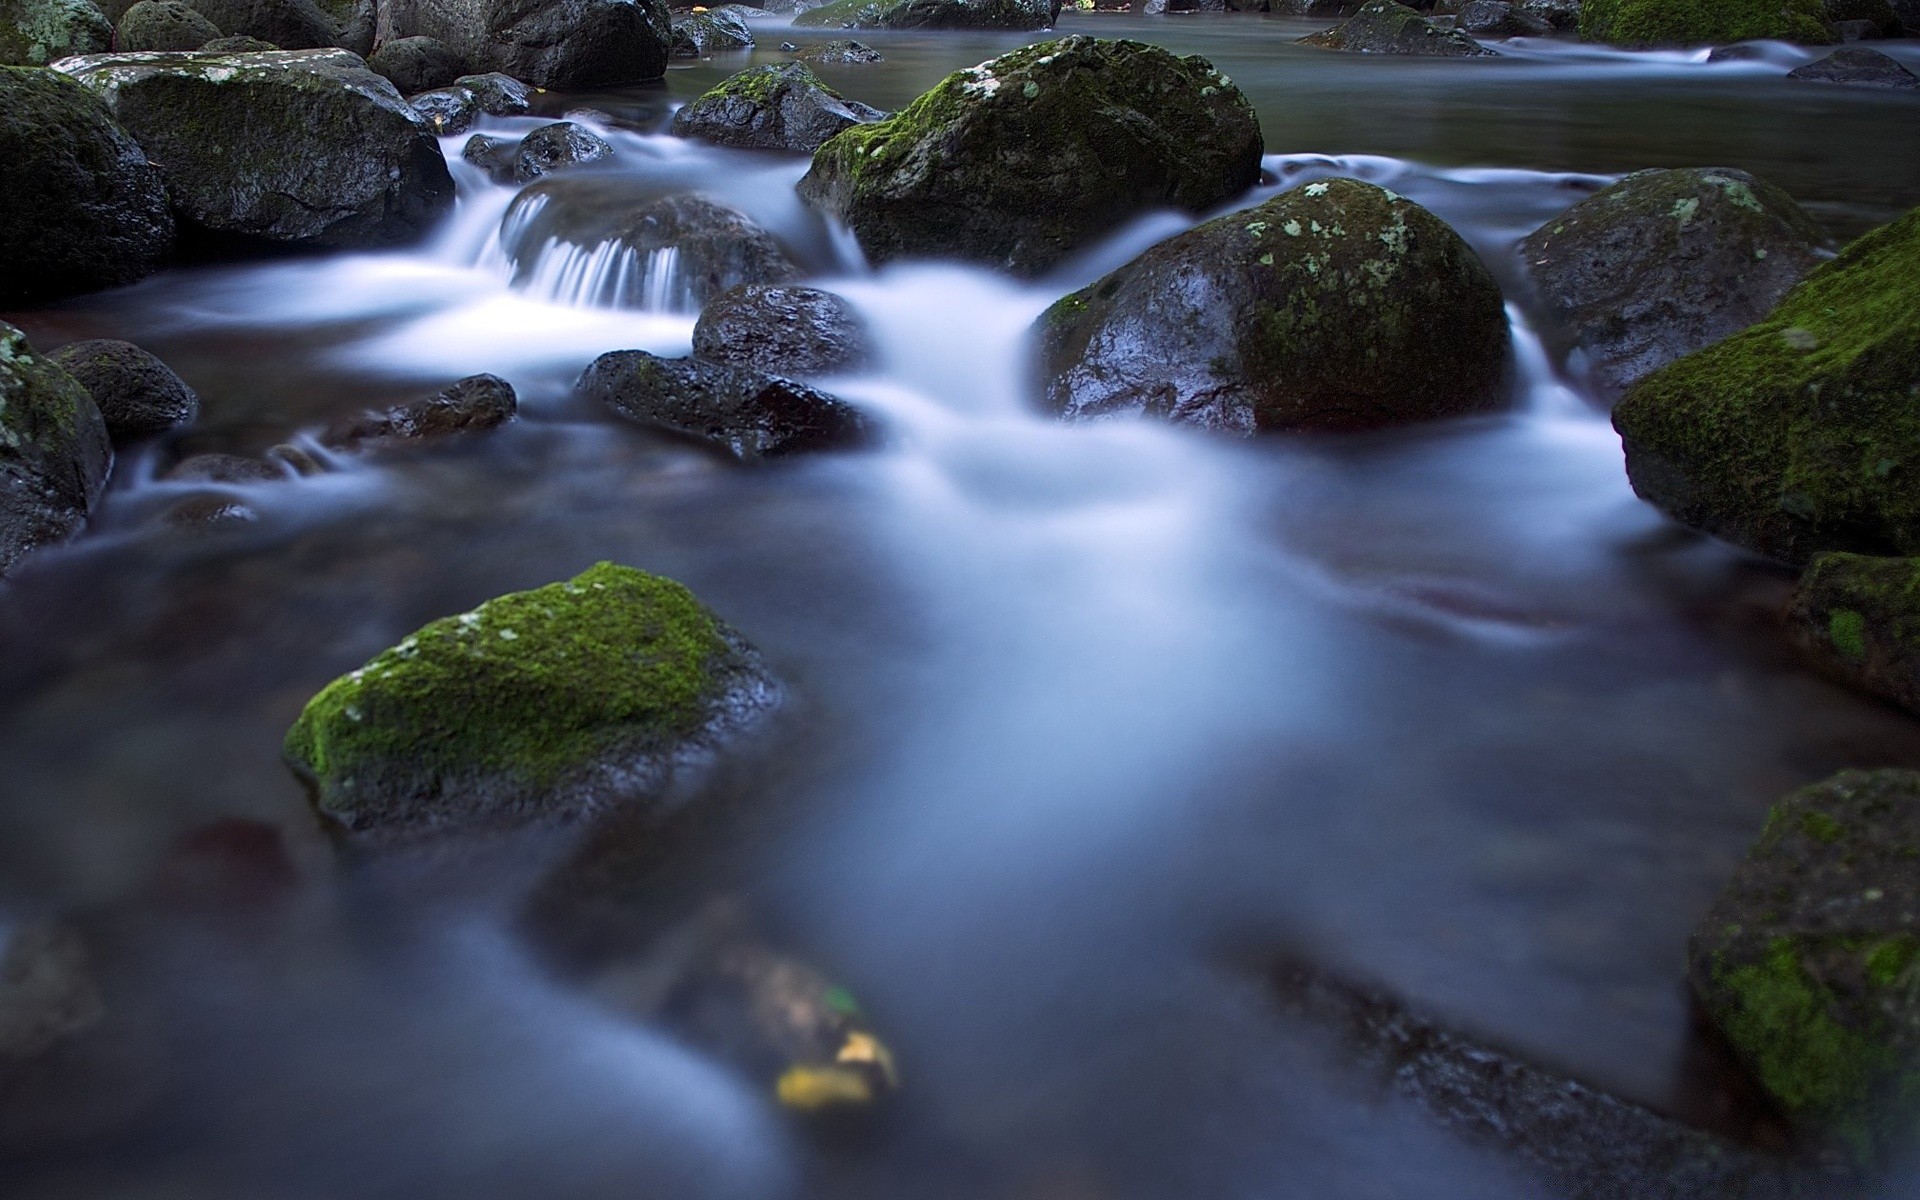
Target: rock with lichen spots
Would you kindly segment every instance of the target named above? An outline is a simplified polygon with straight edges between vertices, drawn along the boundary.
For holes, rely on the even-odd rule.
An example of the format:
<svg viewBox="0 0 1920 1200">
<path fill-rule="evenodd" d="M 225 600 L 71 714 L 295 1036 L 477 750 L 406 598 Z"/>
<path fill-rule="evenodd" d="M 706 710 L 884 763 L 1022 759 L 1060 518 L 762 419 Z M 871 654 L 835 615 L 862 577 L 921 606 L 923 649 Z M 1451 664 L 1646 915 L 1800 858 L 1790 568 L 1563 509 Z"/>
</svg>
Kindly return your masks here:
<svg viewBox="0 0 1920 1200">
<path fill-rule="evenodd" d="M 1847 771 L 1788 796 L 1774 807 L 1760 836 L 1690 938 L 1690 981 L 1705 1013 L 1729 1047 L 1803 1137 L 1866 1164 L 1909 1144 L 1920 1125 L 1920 878 L 1920 771 Z"/>
<path fill-rule="evenodd" d="M 1613 411 L 1634 491 L 1676 519 L 1770 558 L 1797 565 L 1826 550 L 1920 555 L 1920 209 L 1847 245 L 1836 259 L 1818 266 L 1759 323 L 1662 368 L 1633 385 Z"/>
<path fill-rule="evenodd" d="M 499 597 L 470 612 L 434 621 L 316 694 L 287 735 L 283 752 L 323 817 L 343 831 L 383 839 L 436 832 L 472 832 L 578 819 L 612 803 L 659 801 L 678 764 L 700 757 L 771 704 L 776 690 L 754 651 L 679 583 L 623 566 L 602 562 L 568 581 Z"/>
<path fill-rule="evenodd" d="M 1045 405 L 1069 419 L 1144 414 L 1234 433 L 1371 428 L 1487 410 L 1500 402 L 1509 335 L 1500 290 L 1485 266 L 1460 237 L 1429 211 L 1382 188 L 1350 178 L 1306 184 L 1256 207 L 1214 219 L 1154 247 L 1124 267 L 1052 306 L 1036 324 Z"/>
<path fill-rule="evenodd" d="M 1920 715 L 1920 558 L 1890 558 L 1834 552 L 1816 557 L 1801 577 L 1788 610 L 1787 623 L 1792 638 L 1813 662 L 1832 676 Z"/>
<path fill-rule="evenodd" d="M 42 66 L 69 55 L 99 53 L 112 48 L 114 33 L 112 21 L 90 0 L 0 0 L 0 65 Z"/>
</svg>

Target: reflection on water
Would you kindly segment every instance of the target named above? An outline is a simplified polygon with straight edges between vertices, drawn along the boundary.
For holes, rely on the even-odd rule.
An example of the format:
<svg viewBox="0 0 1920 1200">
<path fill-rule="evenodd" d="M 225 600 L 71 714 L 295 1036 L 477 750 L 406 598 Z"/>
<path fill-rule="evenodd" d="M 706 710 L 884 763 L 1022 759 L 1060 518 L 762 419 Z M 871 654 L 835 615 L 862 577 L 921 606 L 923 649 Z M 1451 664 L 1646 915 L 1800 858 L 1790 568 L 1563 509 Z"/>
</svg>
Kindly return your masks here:
<svg viewBox="0 0 1920 1200">
<path fill-rule="evenodd" d="M 1230 442 L 1140 422 L 1063 427 L 1033 414 L 1024 330 L 1049 302 L 1188 223 L 1149 216 L 1037 284 L 934 263 L 867 271 L 790 193 L 805 163 L 660 138 L 661 91 L 547 100 L 609 113 L 614 198 L 696 188 L 747 214 L 868 319 L 879 348 L 874 372 L 822 383 L 885 420 L 884 450 L 741 471 L 587 409 L 569 384 L 604 349 L 688 350 L 693 313 L 593 306 L 584 268 L 567 288 L 514 287 L 497 239 L 513 193 L 460 166 L 461 209 L 421 251 L 200 269 L 16 319 L 44 346 L 101 333 L 141 341 L 176 365 L 206 401 L 201 430 L 123 461 L 93 536 L 32 560 L 0 598 L 1 903 L 19 919 L 72 911 L 98 937 L 115 1037 L 152 1053 L 73 1066 L 68 1088 L 85 1111 L 157 1087 L 163 1117 L 32 1141 L 0 1178 L 19 1196 L 1340 1197 L 1534 1194 L 1529 1180 L 1351 1082 L 1309 1029 L 1290 1029 L 1228 960 L 1233 947 L 1288 944 L 1484 1035 L 1658 1108 L 1708 1123 L 1680 981 L 1685 934 L 1779 793 L 1844 765 L 1920 765 L 1911 723 L 1812 678 L 1783 651 L 1772 620 L 1788 580 L 1666 526 L 1630 495 L 1611 428 L 1541 349 L 1511 254 L 1517 238 L 1624 169 L 1664 164 L 1740 165 L 1788 186 L 1845 232 L 1920 200 L 1920 131 L 1882 96 L 1787 85 L 1784 57 L 1731 65 L 1531 43 L 1496 63 L 1384 63 L 1309 53 L 1287 43 L 1307 26 L 1272 19 L 1075 17 L 1073 28 L 1143 36 L 1214 56 L 1260 106 L 1274 190 L 1338 173 L 1375 180 L 1430 206 L 1464 233 L 1507 287 L 1516 336 L 1512 402 L 1502 415 L 1385 435 Z M 427 620 L 604 557 L 682 578 L 763 649 L 799 699 L 785 726 L 729 779 L 755 816 L 634 904 L 633 926 L 710 889 L 744 890 L 786 942 L 851 982 L 897 1043 L 907 1082 L 902 1109 L 856 1143 L 801 1139 L 721 1064 L 594 1004 L 508 920 L 526 862 L 497 862 L 467 900 L 419 908 L 335 864 L 277 756 L 280 735 L 313 690 Z M 180 532 L 155 519 L 182 487 L 153 479 L 174 449 L 260 449 L 331 417 L 486 370 L 521 390 L 524 419 L 484 438 L 239 491 L 262 520 L 222 534 Z M 1020 38 L 873 34 L 888 64 L 822 71 L 854 98 L 896 107 L 938 76 Z M 281 849 L 206 857 L 207 831 L 239 817 L 278 829 Z M 775 52 L 673 70 L 674 97 Z M 229 900 L 180 899 L 182 872 Z M 265 873 L 273 899 L 224 892 Z"/>
</svg>

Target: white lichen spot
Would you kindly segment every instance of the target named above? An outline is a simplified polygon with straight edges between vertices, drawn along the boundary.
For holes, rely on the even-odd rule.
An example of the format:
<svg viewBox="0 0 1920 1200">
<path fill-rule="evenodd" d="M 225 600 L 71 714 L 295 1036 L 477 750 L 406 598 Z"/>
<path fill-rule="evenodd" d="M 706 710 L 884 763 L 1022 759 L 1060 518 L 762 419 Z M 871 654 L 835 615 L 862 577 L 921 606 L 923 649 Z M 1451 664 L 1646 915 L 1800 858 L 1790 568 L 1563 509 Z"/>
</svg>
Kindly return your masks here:
<svg viewBox="0 0 1920 1200">
<path fill-rule="evenodd" d="M 1262 255 L 1258 261 L 1261 265 L 1268 266 L 1272 266 L 1274 262 L 1274 255 L 1270 252 Z"/>
<path fill-rule="evenodd" d="M 503 628 L 498 633 L 499 638 L 506 641 L 515 641 L 519 636 L 515 630 L 508 628 Z"/>
<path fill-rule="evenodd" d="M 1297 237 L 1301 235 L 1302 231 L 1302 227 L 1298 221 L 1293 219 L 1290 219 L 1282 224 L 1281 229 L 1289 236 Z"/>
<path fill-rule="evenodd" d="M 1780 336 L 1782 341 L 1790 348 L 1802 352 L 1812 351 L 1819 346 L 1819 339 L 1814 333 L 1804 328 L 1796 326 L 1783 331 Z"/>
<path fill-rule="evenodd" d="M 1305 194 L 1310 197 L 1318 197 L 1324 195 L 1329 189 L 1329 185 L 1324 182 L 1317 182 L 1308 185 L 1303 189 Z"/>
<path fill-rule="evenodd" d="M 1269 227 L 1268 223 L 1261 221 L 1254 221 L 1247 224 L 1246 230 L 1253 238 L 1258 239 L 1264 236 Z"/>
<path fill-rule="evenodd" d="M 343 711 L 345 716 L 350 720 L 355 722 L 359 722 L 363 720 L 363 713 L 358 707 L 351 705 L 346 705 Z"/>
<path fill-rule="evenodd" d="M 1033 81 L 1029 81 L 1022 87 L 1022 95 L 1029 100 L 1036 98 L 1040 92 L 1040 87 L 1038 83 Z"/>
<path fill-rule="evenodd" d="M 1676 201 L 1673 206 L 1670 215 L 1678 220 L 1682 226 L 1687 225 L 1696 214 L 1699 207 L 1698 198 L 1688 197 Z"/>
<path fill-rule="evenodd" d="M 1768 255 L 1768 251 L 1763 247 L 1755 249 L 1754 256 L 1756 260 L 1764 260 Z"/>
</svg>

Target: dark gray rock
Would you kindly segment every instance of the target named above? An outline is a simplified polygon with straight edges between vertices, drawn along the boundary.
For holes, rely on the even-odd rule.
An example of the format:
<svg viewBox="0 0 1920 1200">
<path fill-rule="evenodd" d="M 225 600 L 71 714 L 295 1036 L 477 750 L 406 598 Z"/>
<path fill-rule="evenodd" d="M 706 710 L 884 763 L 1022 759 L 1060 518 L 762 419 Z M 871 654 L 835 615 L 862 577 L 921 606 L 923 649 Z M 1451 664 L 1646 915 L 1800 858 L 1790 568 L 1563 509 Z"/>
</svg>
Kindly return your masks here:
<svg viewBox="0 0 1920 1200">
<path fill-rule="evenodd" d="M 629 420 L 708 443 L 745 462 L 803 452 L 854 449 L 871 442 L 875 430 L 860 410 L 814 388 L 756 371 L 687 359 L 664 359 L 642 351 L 618 351 L 600 356 L 578 382 L 579 392 Z"/>
<path fill-rule="evenodd" d="M 1428 210 L 1379 187 L 1347 178 L 1306 184 L 1252 209 L 1222 216 L 1157 245 L 1121 269 L 1056 303 L 1036 323 L 1046 407 L 1070 419 L 1143 414 L 1242 435 L 1271 431 L 1364 429 L 1485 411 L 1501 400 L 1509 333 L 1499 286 L 1469 246 Z"/>
<path fill-rule="evenodd" d="M 1372 0 L 1342 25 L 1298 39 L 1300 44 L 1349 53 L 1424 56 L 1468 57 L 1494 54 L 1459 29 L 1444 29 L 1412 9 L 1388 0 Z"/>
<path fill-rule="evenodd" d="M 462 159 L 486 172 L 494 183 L 504 185 L 514 184 L 514 156 L 519 143 L 515 140 L 477 133 L 469 138 L 462 148 Z"/>
<path fill-rule="evenodd" d="M 834 135 L 851 126 L 883 119 L 886 113 L 846 99 L 822 82 L 804 63 L 756 66 L 733 76 L 680 109 L 672 120 L 671 133 L 737 148 L 812 153 Z"/>
<path fill-rule="evenodd" d="M 1908 90 L 1920 87 L 1920 79 L 1899 62 L 1878 51 L 1863 48 L 1849 47 L 1837 50 L 1823 58 L 1794 69 L 1788 73 L 1788 78 L 1808 82 L 1894 90 Z"/>
<path fill-rule="evenodd" d="M 1546 223 L 1520 243 L 1525 266 L 1552 319 L 1549 335 L 1563 350 L 1577 345 L 1586 354 L 1594 379 L 1605 392 L 1617 392 L 1660 367 L 1757 322 L 1822 259 L 1823 236 L 1810 217 L 1784 192 L 1744 172 L 1725 167 L 1643 171 L 1631 174 Z"/>
<path fill-rule="evenodd" d="M 704 58 L 715 54 L 749 49 L 755 44 L 744 15 L 749 10 L 739 5 L 726 5 L 703 11 L 689 13 L 676 19 L 672 26 L 670 52 L 673 57 Z"/>
<path fill-rule="evenodd" d="M 1476 38 L 1543 37 L 1552 32 L 1552 26 L 1544 19 L 1522 11 L 1506 0 L 1471 0 L 1459 12 L 1458 27 Z"/>
<path fill-rule="evenodd" d="M 1544 21 L 1556 32 L 1573 32 L 1577 30 L 1583 6 L 1581 0 L 1520 0 L 1514 7 L 1523 14 Z"/>
<path fill-rule="evenodd" d="M 199 415 L 199 400 L 195 392 L 159 358 L 129 342 L 102 339 L 73 342 L 59 347 L 47 357 L 86 388 L 99 410 L 113 444 L 121 445 L 193 423 Z"/>
<path fill-rule="evenodd" d="M 514 158 L 514 178 L 521 182 L 529 182 L 565 168 L 589 164 L 611 157 L 613 152 L 611 145 L 592 131 L 575 123 L 563 121 L 540 127 L 525 136 L 520 142 Z"/>
<path fill-rule="evenodd" d="M 795 53 L 796 59 L 804 62 L 827 65 L 847 65 L 879 63 L 885 59 L 877 50 L 856 40 L 841 39 L 799 49 Z"/>
<path fill-rule="evenodd" d="M 382 38 L 423 35 L 441 39 L 476 70 L 502 73 L 536 87 L 570 92 L 654 80 L 665 74 L 671 32 L 665 0 L 391 0 L 382 10 Z"/>
<path fill-rule="evenodd" d="M 90 0 L 0 0 L 0 65 L 43 66 L 66 56 L 103 52 L 113 47 L 114 21 Z"/>
<path fill-rule="evenodd" d="M 182 0 L 140 0 L 121 17 L 116 32 L 118 49 L 124 52 L 151 51 L 191 51 L 220 38 L 222 32 L 210 20 Z"/>
<path fill-rule="evenodd" d="M 409 106 L 441 136 L 454 136 L 467 131 L 479 116 L 480 110 L 478 99 L 473 92 L 464 87 L 453 86 L 422 92 L 408 97 Z"/>
<path fill-rule="evenodd" d="M 320 443 L 334 450 L 359 450 L 381 445 L 419 442 L 456 434 L 492 429 L 511 420 L 517 412 L 517 399 L 513 387 L 498 376 L 483 374 L 464 378 L 431 397 L 334 423 L 321 432 Z"/>
<path fill-rule="evenodd" d="M 172 252 L 176 231 L 161 174 L 98 98 L 62 74 L 38 69 L 0 67 L 0 305 L 27 303 L 134 282 L 155 270 Z"/>
<path fill-rule="evenodd" d="M 4 574 L 32 549 L 65 539 L 84 523 L 104 487 L 113 460 L 105 423 L 85 388 L 51 361 L 35 354 L 23 333 L 12 326 L 0 322 L 0 574 Z"/>
<path fill-rule="evenodd" d="M 193 0 L 193 6 L 229 36 L 246 36 L 263 40 L 286 51 L 332 48 L 339 39 L 340 31 L 334 19 L 311 0 Z"/>
<path fill-rule="evenodd" d="M 61 68 L 98 93 L 163 173 L 175 209 L 206 241 L 222 248 L 387 246 L 414 240 L 452 208 L 454 187 L 433 132 L 389 85 L 346 50 L 222 55 L 102 56 L 68 60 Z"/>
<path fill-rule="evenodd" d="M 693 332 L 693 356 L 707 361 L 788 375 L 832 374 L 864 367 L 871 357 L 867 329 L 854 308 L 839 296 L 815 288 L 777 285 L 740 285 L 716 296 L 703 310 Z"/>
<path fill-rule="evenodd" d="M 367 68 L 389 80 L 402 95 L 410 96 L 420 92 L 447 87 L 467 72 L 467 64 L 452 48 L 437 39 L 422 35 L 393 40 L 382 45 L 367 59 Z"/>
<path fill-rule="evenodd" d="M 530 89 L 525 83 L 499 72 L 488 72 L 483 74 L 463 75 L 454 81 L 454 85 L 467 89 L 475 96 L 481 112 L 496 116 L 512 116 L 525 114 L 530 109 Z"/>
</svg>

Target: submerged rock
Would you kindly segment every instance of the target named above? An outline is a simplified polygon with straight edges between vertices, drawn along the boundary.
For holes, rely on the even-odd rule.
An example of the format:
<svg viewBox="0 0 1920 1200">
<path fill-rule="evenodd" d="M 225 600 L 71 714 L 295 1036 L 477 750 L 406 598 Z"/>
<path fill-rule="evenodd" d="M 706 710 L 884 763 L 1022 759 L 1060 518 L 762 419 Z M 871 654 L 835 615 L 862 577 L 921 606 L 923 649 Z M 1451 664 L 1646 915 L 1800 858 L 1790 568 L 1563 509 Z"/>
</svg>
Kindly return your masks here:
<svg viewBox="0 0 1920 1200">
<path fill-rule="evenodd" d="M 530 182 L 565 168 L 584 165 L 610 158 L 614 150 L 606 140 L 585 127 L 568 120 L 539 127 L 528 134 L 520 141 L 514 157 L 513 178 L 520 182 Z"/>
<path fill-rule="evenodd" d="M 850 303 L 835 294 L 806 286 L 742 285 L 719 294 L 704 308 L 693 332 L 693 355 L 707 361 L 791 375 L 829 374 L 861 368 L 870 357 L 866 327 Z"/>
<path fill-rule="evenodd" d="M 1805 1138 L 1837 1147 L 1864 1164 L 1911 1143 L 1920 1120 L 1920 875 L 1912 866 L 1920 851 L 1920 773 L 1902 770 L 1848 771 L 1786 797 L 1771 811 L 1764 830 L 1695 930 L 1690 942 L 1690 982 L 1709 1019 L 1741 1062 Z"/>
<path fill-rule="evenodd" d="M 99 53 L 113 47 L 114 23 L 90 0 L 0 0 L 0 65 L 42 66 L 69 55 Z"/>
<path fill-rule="evenodd" d="M 63 75 L 46 70 L 0 67 L 0 264 L 0 305 L 27 303 L 134 282 L 155 270 L 173 251 L 175 228 L 161 174 L 98 98 Z"/>
<path fill-rule="evenodd" d="M 739 460 L 750 461 L 796 453 L 859 448 L 873 440 L 874 428 L 862 412 L 835 397 L 790 380 L 742 368 L 702 362 L 692 358 L 666 359 L 639 350 L 606 353 L 593 362 L 579 381 L 578 392 L 626 418 L 722 448 Z"/>
<path fill-rule="evenodd" d="M 670 52 L 673 57 L 704 58 L 719 53 L 749 49 L 755 44 L 744 15 L 751 10 L 741 5 L 725 5 L 715 8 L 692 12 L 673 22 Z"/>
<path fill-rule="evenodd" d="M 192 54 L 98 56 L 65 60 L 60 69 L 99 94 L 163 173 L 175 209 L 205 240 L 226 248 L 294 247 L 361 248 L 399 244 L 418 237 L 453 206 L 454 188 L 433 132 L 385 81 L 345 50 L 222 55 Z"/>
<path fill-rule="evenodd" d="M 1920 554 L 1920 408 L 1913 400 L 1920 385 L 1920 209 L 1857 240 L 1792 290 L 1764 321 L 1671 364 L 1635 384 L 1613 411 L 1634 490 L 1678 520 L 1773 559 L 1796 564 L 1826 550 Z"/>
<path fill-rule="evenodd" d="M 843 27 L 863 29 L 972 29 L 1013 31 L 1032 31 L 1048 28 L 1057 17 L 1060 7 L 1056 0 L 837 0 L 828 4 L 806 8 L 793 18 L 794 27 Z"/>
<path fill-rule="evenodd" d="M 194 50 L 222 37 L 219 28 L 183 0 L 139 0 L 121 18 L 116 29 L 117 47 L 121 52 Z M 94 54 L 114 47 L 102 47 Z"/>
<path fill-rule="evenodd" d="M 1825 24 L 1821 0 L 1702 0 L 1678 5 L 1667 0 L 1584 0 L 1578 27 L 1582 39 L 1639 48 L 1731 43 L 1752 40 L 1781 40 L 1816 45 L 1829 43 L 1834 39 Z"/>
<path fill-rule="evenodd" d="M 110 340 L 88 340 L 64 344 L 47 357 L 87 389 L 103 418 L 110 438 L 117 446 L 191 424 L 199 415 L 199 396 L 159 358 L 129 342 Z"/>
<path fill-rule="evenodd" d="M 880 52 L 856 40 L 842 39 L 799 49 L 794 55 L 797 61 L 829 65 L 871 64 L 885 61 Z"/>
<path fill-rule="evenodd" d="M 604 561 L 568 581 L 499 597 L 466 614 L 437 619 L 315 695 L 287 735 L 283 752 L 323 818 L 349 833 L 381 837 L 510 828 L 541 821 L 577 819 L 609 803 L 659 798 L 677 764 L 705 751 L 772 702 L 773 686 L 752 649 L 679 583 Z"/>
<path fill-rule="evenodd" d="M 105 423 L 83 386 L 46 358 L 36 355 L 21 330 L 0 322 L 0 575 L 36 547 L 63 540 L 83 524 L 103 489 L 113 459 Z"/>
<path fill-rule="evenodd" d="M 736 148 L 814 152 L 831 137 L 851 126 L 885 119 L 886 113 L 857 102 L 847 101 L 800 62 L 751 68 L 727 79 L 675 113 L 670 132 Z"/>
<path fill-rule="evenodd" d="M 1295 188 L 1255 208 L 1222 216 L 1157 245 L 1119 270 L 1056 303 L 1037 322 L 1039 357 L 1046 406 L 1069 419 L 1143 413 L 1243 435 L 1266 431 L 1363 429 L 1487 410 L 1500 402 L 1509 333 L 1498 285 L 1468 244 L 1429 211 L 1384 189 L 1352 179 L 1335 179 Z"/>
<path fill-rule="evenodd" d="M 358 450 L 382 443 L 410 442 L 494 428 L 512 419 L 517 411 L 517 399 L 513 387 L 498 376 L 483 374 L 464 378 L 431 397 L 334 423 L 320 435 L 321 444 L 336 450 Z"/>
<path fill-rule="evenodd" d="M 1351 53 L 1426 56 L 1481 56 L 1494 54 L 1459 29 L 1443 29 L 1414 10 L 1391 0 L 1375 0 L 1363 7 L 1351 18 L 1338 26 L 1300 38 L 1298 44 Z"/>
<path fill-rule="evenodd" d="M 1813 558 L 1794 592 L 1787 619 L 1790 635 L 1816 664 L 1843 681 L 1920 715 L 1920 559 L 1879 557 L 1834 552 Z"/>
<path fill-rule="evenodd" d="M 540 88 L 575 91 L 657 80 L 665 72 L 670 38 L 670 16 L 663 0 L 450 0 L 389 0 L 382 17 L 394 36 L 425 35 L 442 41 L 474 69 L 500 73 Z"/>
<path fill-rule="evenodd" d="M 1607 392 L 1617 392 L 1656 369 L 1760 321 L 1820 260 L 1824 238 L 1811 218 L 1786 193 L 1744 172 L 1724 167 L 1638 171 L 1573 206 L 1522 240 L 1521 250 L 1528 273 L 1564 338 L 1586 352 L 1595 380 Z"/>
<path fill-rule="evenodd" d="M 1920 78 L 1899 62 L 1878 51 L 1862 48 L 1844 48 L 1788 72 L 1788 78 L 1801 81 L 1896 90 L 1920 89 Z"/>
<path fill-rule="evenodd" d="M 1180 58 L 1156 46 L 1075 36 L 1023 48 L 950 76 L 903 111 L 884 121 L 849 128 L 822 146 L 798 189 L 805 200 L 848 225 L 870 259 L 880 262 L 907 257 L 954 257 L 1000 266 L 1021 274 L 1036 275 L 1132 218 L 1160 207 L 1202 212 L 1248 189 L 1259 177 L 1262 144 L 1257 120 L 1245 95 L 1201 57 Z"/>
<path fill-rule="evenodd" d="M 367 68 L 389 80 L 403 96 L 449 86 L 468 71 L 464 60 L 450 47 L 436 38 L 420 36 L 393 39 L 382 45 L 367 58 Z"/>
</svg>

